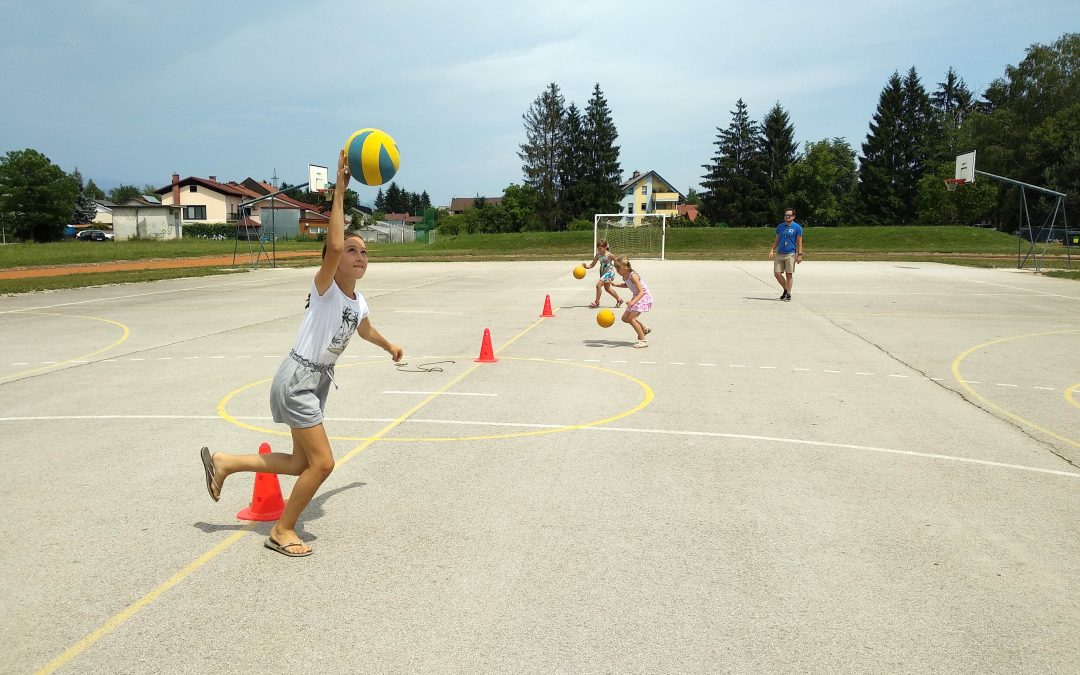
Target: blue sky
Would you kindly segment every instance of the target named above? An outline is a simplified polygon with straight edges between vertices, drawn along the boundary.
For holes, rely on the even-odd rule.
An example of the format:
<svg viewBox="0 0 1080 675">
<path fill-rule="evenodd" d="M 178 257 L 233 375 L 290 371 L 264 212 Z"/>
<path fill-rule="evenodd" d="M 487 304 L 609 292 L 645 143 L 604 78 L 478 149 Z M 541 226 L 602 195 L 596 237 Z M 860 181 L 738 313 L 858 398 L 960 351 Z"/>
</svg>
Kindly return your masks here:
<svg viewBox="0 0 1080 675">
<path fill-rule="evenodd" d="M 75 168 L 107 188 L 119 183 L 166 185 L 172 173 L 230 179 L 279 177 L 293 183 L 305 181 L 307 163 L 332 164 L 345 137 L 360 127 L 379 127 L 395 137 L 403 160 L 395 181 L 410 192 L 426 190 L 438 206 L 455 196 L 498 195 L 507 184 L 521 181 L 522 115 L 551 81 L 583 109 L 597 81 L 606 95 L 618 132 L 623 172 L 655 170 L 684 192 L 700 183 L 701 165 L 711 158 L 717 127 L 725 127 L 740 96 L 758 121 L 777 100 L 790 112 L 798 142 L 844 136 L 858 152 L 880 92 L 891 72 L 915 66 L 930 91 L 951 65 L 976 93 L 1021 59 L 1031 43 L 1047 43 L 1080 26 L 1080 2 L 1051 0 L 1008 1 L 847 0 L 791 2 L 548 0 L 542 3 L 486 0 L 367 2 L 210 2 L 3 0 L 5 21 L 0 26 L 0 153 L 32 147 L 69 172 Z M 370 201 L 376 188 L 357 187 L 362 199 Z"/>
</svg>

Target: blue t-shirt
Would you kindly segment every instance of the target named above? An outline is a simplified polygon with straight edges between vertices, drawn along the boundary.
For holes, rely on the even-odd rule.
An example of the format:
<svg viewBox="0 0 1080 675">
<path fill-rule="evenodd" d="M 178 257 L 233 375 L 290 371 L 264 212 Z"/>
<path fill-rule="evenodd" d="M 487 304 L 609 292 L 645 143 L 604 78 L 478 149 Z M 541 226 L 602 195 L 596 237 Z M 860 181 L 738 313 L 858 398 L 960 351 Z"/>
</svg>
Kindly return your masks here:
<svg viewBox="0 0 1080 675">
<path fill-rule="evenodd" d="M 797 252 L 797 246 L 796 239 L 804 234 L 802 228 L 798 223 L 793 221 L 790 225 L 785 223 L 779 224 L 776 229 L 776 233 L 779 238 L 778 245 L 776 251 L 781 254 L 789 254 Z"/>
</svg>

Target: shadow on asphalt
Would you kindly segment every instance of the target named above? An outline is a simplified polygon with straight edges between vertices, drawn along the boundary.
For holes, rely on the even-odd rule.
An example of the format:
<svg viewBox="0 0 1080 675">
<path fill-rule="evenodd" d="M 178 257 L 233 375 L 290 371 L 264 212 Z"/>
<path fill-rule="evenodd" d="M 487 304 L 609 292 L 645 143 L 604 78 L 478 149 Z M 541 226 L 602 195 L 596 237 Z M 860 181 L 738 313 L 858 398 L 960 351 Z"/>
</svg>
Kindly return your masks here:
<svg viewBox="0 0 1080 675">
<path fill-rule="evenodd" d="M 324 505 L 327 500 L 336 495 L 347 490 L 363 487 L 367 484 L 355 480 L 354 482 L 316 495 L 303 512 L 298 521 L 296 531 L 307 541 L 315 541 L 317 537 L 306 532 L 303 527 L 305 522 L 315 520 L 325 515 Z M 216 524 L 199 521 L 192 525 L 207 534 L 225 531 L 236 531 L 248 529 L 249 525 L 243 522 L 224 524 Z M 268 521 L 255 527 L 254 530 L 267 536 L 275 521 Z"/>
</svg>

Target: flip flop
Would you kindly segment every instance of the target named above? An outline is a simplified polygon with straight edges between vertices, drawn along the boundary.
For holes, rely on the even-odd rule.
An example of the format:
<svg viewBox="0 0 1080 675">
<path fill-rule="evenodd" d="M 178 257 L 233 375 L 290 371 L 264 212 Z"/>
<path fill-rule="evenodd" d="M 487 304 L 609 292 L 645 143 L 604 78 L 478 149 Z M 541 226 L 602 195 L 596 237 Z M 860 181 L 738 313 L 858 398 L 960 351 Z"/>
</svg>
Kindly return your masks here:
<svg viewBox="0 0 1080 675">
<path fill-rule="evenodd" d="M 591 303 L 587 306 L 590 308 L 595 308 L 599 307 L 599 303 L 595 302 L 593 303 Z"/>
<path fill-rule="evenodd" d="M 209 494 L 216 503 L 220 498 L 220 486 L 219 493 L 215 496 L 213 488 L 215 484 L 215 471 L 211 454 L 207 447 L 203 447 L 200 452 L 200 456 L 204 469 L 206 481 L 206 486 Z"/>
<path fill-rule="evenodd" d="M 615 307 L 617 308 L 621 307 L 624 301 L 622 300 L 624 299 L 619 298 Z"/>
<path fill-rule="evenodd" d="M 272 537 L 268 537 L 264 544 L 265 547 L 289 557 L 305 557 L 312 554 L 313 550 L 309 550 L 297 553 L 286 549 L 291 546 L 304 546 L 303 541 L 298 541 L 283 545 L 275 541 Z"/>
</svg>

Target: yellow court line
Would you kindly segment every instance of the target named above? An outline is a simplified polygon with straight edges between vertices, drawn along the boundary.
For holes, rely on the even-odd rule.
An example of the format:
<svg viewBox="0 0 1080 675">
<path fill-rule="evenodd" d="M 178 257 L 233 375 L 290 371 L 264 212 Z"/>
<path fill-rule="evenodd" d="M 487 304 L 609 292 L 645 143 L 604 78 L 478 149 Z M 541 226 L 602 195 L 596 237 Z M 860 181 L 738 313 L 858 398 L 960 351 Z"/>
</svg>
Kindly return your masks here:
<svg viewBox="0 0 1080 675">
<path fill-rule="evenodd" d="M 74 645 L 70 647 L 37 672 L 42 674 L 51 673 L 69 662 L 95 643 L 111 633 L 164 593 L 182 581 L 208 562 L 225 551 L 249 533 L 256 524 L 252 523 L 216 545 L 180 571 L 121 611 Z M 343 465 L 379 439 L 383 435 L 394 429 L 425 405 L 436 399 L 439 395 L 477 369 L 483 364 L 476 364 L 456 378 L 391 422 L 374 436 L 345 455 L 336 465 Z M 540 320 L 525 329 L 500 348 L 510 344 L 540 324 Z M 255 385 L 248 385 L 231 393 L 226 399 L 243 390 Z"/>
<path fill-rule="evenodd" d="M 952 363 L 951 370 L 955 379 L 965 391 L 988 407 L 1011 419 L 1070 445 L 1080 448 L 1080 442 L 1063 436 L 1049 430 L 994 403 L 980 394 L 964 380 L 960 372 L 960 365 L 969 355 L 983 348 L 1011 341 L 1029 338 L 1080 332 L 1078 329 L 1030 334 L 1003 338 L 976 345 L 957 356 Z M 1066 391 L 1066 398 L 1070 399 L 1070 391 L 1080 385 L 1079 383 Z"/>
<path fill-rule="evenodd" d="M 252 522 L 240 531 L 234 533 L 205 553 L 169 579 L 111 618 L 94 631 L 56 657 L 37 672 L 39 675 L 53 672 L 65 665 L 93 644 L 113 631 L 162 594 L 180 582 L 249 533 L 256 523 Z"/>
<path fill-rule="evenodd" d="M 58 316 L 66 318 L 78 318 L 97 321 L 112 324 L 121 328 L 123 332 L 121 337 L 112 344 L 84 355 L 74 357 L 70 359 L 34 369 L 18 372 L 11 375 L 3 376 L 2 380 L 6 381 L 36 373 L 58 368 L 77 361 L 86 359 L 114 348 L 128 339 L 130 332 L 129 328 L 121 323 L 99 317 L 41 312 L 20 312 L 26 314 L 34 314 L 48 316 Z"/>
<path fill-rule="evenodd" d="M 625 373 L 603 367 L 566 361 L 553 361 L 546 359 L 514 357 L 503 357 L 503 360 L 524 361 L 569 366 L 594 370 L 626 379 L 638 385 L 644 393 L 642 400 L 633 407 L 601 419 L 575 424 L 562 425 L 544 429 L 483 435 L 438 437 L 431 436 L 380 438 L 382 442 L 392 443 L 415 442 L 442 442 L 495 440 L 544 435 L 578 430 L 603 425 L 629 416 L 648 406 L 654 399 L 655 395 L 650 386 L 643 381 Z M 265 434 L 288 436 L 288 433 L 270 428 L 256 426 L 240 420 L 230 414 L 226 408 L 234 396 L 249 389 L 269 382 L 272 378 L 266 378 L 232 391 L 219 403 L 217 411 L 221 418 L 242 428 Z M 372 437 L 338 436 L 329 436 L 330 440 L 341 441 L 367 441 Z M 379 362 L 364 362 L 344 365 L 342 369 L 357 366 L 372 365 Z M 442 389 L 434 395 L 441 395 L 446 389 Z M 465 374 L 475 371 L 474 367 Z M 466 358 L 458 356 L 445 358 Z"/>
<path fill-rule="evenodd" d="M 1073 395 L 1076 391 L 1080 390 L 1080 382 L 1067 388 L 1064 393 L 1065 400 L 1075 407 L 1080 408 L 1080 402 L 1079 404 Z"/>
</svg>

